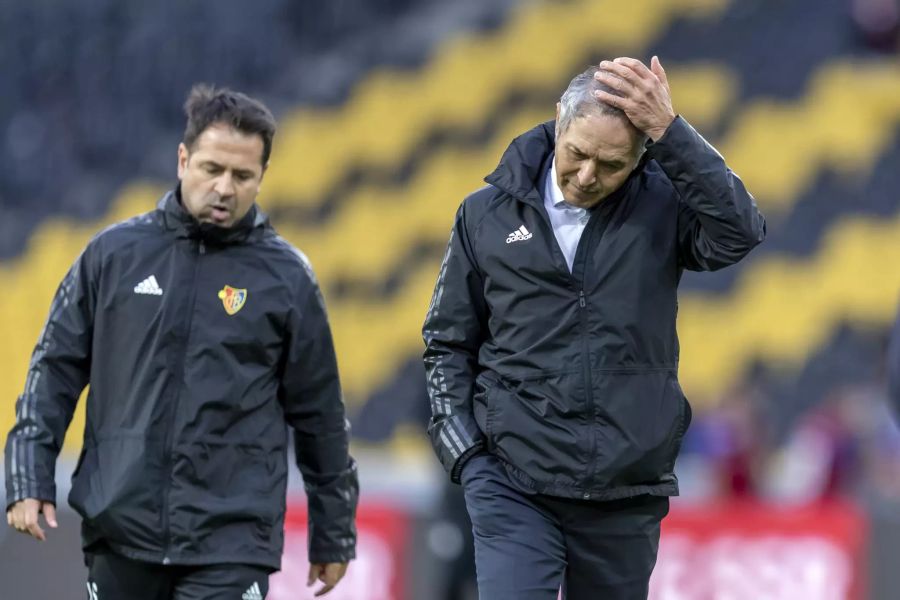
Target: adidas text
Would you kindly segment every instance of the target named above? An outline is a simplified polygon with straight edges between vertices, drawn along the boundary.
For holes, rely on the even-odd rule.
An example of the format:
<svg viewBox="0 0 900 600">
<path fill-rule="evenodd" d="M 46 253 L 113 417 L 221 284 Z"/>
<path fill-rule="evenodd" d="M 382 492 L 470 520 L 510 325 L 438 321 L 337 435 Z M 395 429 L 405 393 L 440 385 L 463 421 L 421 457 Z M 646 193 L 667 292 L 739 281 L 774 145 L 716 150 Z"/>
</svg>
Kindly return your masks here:
<svg viewBox="0 0 900 600">
<path fill-rule="evenodd" d="M 533 237 L 533 234 L 526 229 L 524 225 L 522 225 L 515 231 L 509 234 L 506 239 L 506 243 L 508 244 L 519 241 L 524 241 L 529 239 Z"/>
</svg>

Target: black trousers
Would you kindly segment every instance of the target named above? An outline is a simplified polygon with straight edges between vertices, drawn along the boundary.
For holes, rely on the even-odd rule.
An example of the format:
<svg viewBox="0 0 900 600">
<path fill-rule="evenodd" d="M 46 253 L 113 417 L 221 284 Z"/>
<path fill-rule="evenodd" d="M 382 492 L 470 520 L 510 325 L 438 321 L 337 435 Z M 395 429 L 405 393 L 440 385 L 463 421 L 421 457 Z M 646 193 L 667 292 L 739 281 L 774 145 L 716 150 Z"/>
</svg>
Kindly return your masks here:
<svg viewBox="0 0 900 600">
<path fill-rule="evenodd" d="M 270 569 L 261 566 L 228 564 L 196 566 L 160 565 L 132 560 L 103 549 L 85 555 L 86 563 L 88 567 L 87 596 L 89 600 L 264 600 L 268 591 Z"/>
<path fill-rule="evenodd" d="M 667 497 L 641 496 L 624 500 L 601 502 L 566 499 L 530 493 L 511 480 L 499 459 L 488 453 L 474 456 L 464 467 L 462 477 L 467 507 L 473 524 L 476 568 L 480 600 L 556 600 L 561 589 L 565 600 L 646 600 L 649 592 L 649 579 L 656 562 L 659 542 L 661 520 L 668 514 L 669 502 Z"/>
</svg>

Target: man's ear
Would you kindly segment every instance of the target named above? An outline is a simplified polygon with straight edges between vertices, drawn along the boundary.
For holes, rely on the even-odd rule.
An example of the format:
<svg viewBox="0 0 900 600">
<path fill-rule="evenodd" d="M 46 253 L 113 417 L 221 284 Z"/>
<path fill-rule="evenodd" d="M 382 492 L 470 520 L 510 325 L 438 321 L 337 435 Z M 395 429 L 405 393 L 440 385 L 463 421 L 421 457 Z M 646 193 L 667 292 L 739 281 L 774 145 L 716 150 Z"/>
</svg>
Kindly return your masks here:
<svg viewBox="0 0 900 600">
<path fill-rule="evenodd" d="M 179 144 L 177 154 L 178 158 L 177 171 L 179 180 L 183 179 L 184 174 L 187 168 L 188 163 L 189 159 L 189 151 L 183 142 Z"/>
</svg>

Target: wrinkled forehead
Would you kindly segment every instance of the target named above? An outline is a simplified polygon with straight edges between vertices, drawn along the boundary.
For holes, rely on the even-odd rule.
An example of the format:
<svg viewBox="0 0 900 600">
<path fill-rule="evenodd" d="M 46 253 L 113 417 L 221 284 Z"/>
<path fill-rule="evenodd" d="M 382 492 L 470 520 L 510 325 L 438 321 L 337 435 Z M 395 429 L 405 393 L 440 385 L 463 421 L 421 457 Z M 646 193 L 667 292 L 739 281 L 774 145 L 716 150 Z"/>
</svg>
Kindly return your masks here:
<svg viewBox="0 0 900 600">
<path fill-rule="evenodd" d="M 643 143 L 643 137 L 638 130 L 625 119 L 614 115 L 608 115 L 597 112 L 591 112 L 573 119 L 558 141 L 562 145 L 571 145 L 584 154 L 597 157 L 605 160 L 618 159 L 624 160 L 632 158 L 640 151 L 640 147 Z"/>
</svg>

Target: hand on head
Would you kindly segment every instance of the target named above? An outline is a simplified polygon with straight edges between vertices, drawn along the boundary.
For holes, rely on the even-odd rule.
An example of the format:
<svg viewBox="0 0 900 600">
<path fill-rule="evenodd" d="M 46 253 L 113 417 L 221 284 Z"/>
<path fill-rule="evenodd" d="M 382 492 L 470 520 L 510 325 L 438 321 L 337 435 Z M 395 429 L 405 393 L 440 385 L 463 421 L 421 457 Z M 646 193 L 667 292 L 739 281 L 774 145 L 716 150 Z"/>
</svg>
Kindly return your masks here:
<svg viewBox="0 0 900 600">
<path fill-rule="evenodd" d="M 613 61 L 602 61 L 594 78 L 615 90 L 618 95 L 602 91 L 593 92 L 599 100 L 623 110 L 631 122 L 655 142 L 660 138 L 675 118 L 668 82 L 665 71 L 658 58 L 654 55 L 649 68 L 638 60 L 626 57 L 617 58 Z"/>
</svg>

